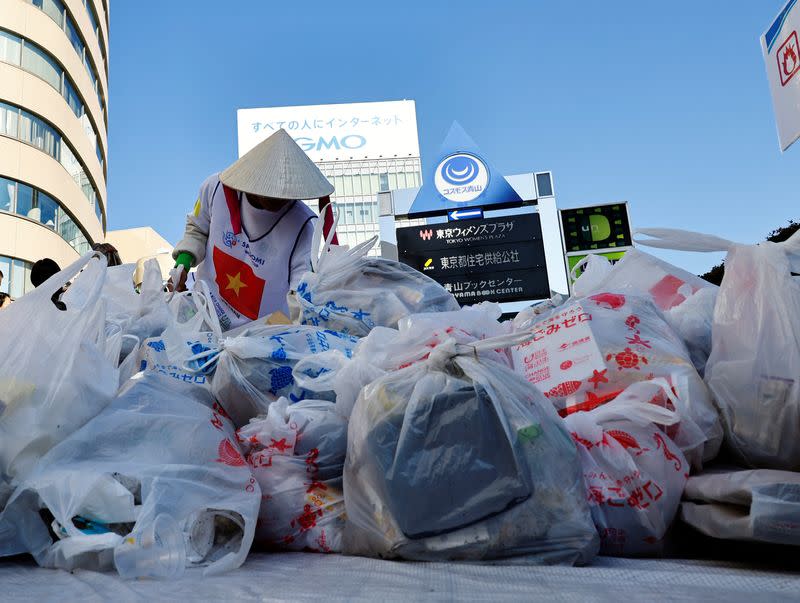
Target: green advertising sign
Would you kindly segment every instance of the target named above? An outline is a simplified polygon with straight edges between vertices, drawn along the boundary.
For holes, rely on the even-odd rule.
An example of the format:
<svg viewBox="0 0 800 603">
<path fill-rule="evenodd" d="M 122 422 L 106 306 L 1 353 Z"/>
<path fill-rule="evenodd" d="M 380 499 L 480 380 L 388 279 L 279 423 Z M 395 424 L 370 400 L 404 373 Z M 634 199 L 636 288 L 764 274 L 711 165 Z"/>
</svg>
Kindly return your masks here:
<svg viewBox="0 0 800 603">
<path fill-rule="evenodd" d="M 618 247 L 623 248 L 632 246 L 632 238 L 626 203 L 619 203 L 588 207 L 560 210 L 566 253 L 606 249 Z"/>
</svg>

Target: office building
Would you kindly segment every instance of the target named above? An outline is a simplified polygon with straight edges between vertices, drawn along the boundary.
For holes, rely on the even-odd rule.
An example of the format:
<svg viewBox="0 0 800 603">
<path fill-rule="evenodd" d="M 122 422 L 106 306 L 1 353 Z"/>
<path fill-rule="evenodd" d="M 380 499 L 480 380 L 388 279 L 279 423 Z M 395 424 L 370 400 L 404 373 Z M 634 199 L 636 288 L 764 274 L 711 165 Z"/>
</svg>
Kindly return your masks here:
<svg viewBox="0 0 800 603">
<path fill-rule="evenodd" d="M 336 188 L 332 200 L 339 213 L 338 235 L 340 244 L 353 246 L 380 234 L 377 193 L 421 186 L 421 166 L 414 101 L 401 101 L 246 109 L 238 110 L 239 157 L 280 128 L 286 130 L 318 166 Z M 371 250 L 370 255 L 381 255 L 380 241 Z M 318 212 L 317 201 L 308 202 Z"/>
<path fill-rule="evenodd" d="M 0 270 L 5 274 L 0 289 L 17 298 L 31 288 L 29 276 L 31 264 L 42 257 L 50 257 L 64 267 L 105 237 L 107 208 L 106 178 L 107 174 L 108 22 L 108 0 L 0 0 Z"/>
</svg>

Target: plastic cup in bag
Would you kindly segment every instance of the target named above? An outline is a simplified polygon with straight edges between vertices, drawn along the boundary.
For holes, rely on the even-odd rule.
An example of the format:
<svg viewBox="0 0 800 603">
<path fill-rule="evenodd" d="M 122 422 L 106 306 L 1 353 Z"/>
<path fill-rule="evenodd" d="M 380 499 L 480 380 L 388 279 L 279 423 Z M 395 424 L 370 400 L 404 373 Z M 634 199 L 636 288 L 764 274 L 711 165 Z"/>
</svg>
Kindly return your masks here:
<svg viewBox="0 0 800 603">
<path fill-rule="evenodd" d="M 119 545 L 114 550 L 114 564 L 119 574 L 123 579 L 146 578 L 178 579 L 183 573 L 186 565 L 186 554 L 184 537 L 176 521 L 169 515 L 161 514 L 147 527 L 137 534 L 131 534 Z"/>
</svg>

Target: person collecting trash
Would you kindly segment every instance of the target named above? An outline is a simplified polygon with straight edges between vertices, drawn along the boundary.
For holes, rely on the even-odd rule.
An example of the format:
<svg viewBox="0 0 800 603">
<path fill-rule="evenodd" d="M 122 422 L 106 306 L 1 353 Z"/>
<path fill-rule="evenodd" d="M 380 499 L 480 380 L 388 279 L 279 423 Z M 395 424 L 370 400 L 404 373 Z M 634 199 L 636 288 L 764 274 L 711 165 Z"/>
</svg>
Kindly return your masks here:
<svg viewBox="0 0 800 603">
<path fill-rule="evenodd" d="M 186 291 L 186 275 L 191 267 L 197 266 L 195 280 L 204 280 L 208 286 L 222 329 L 226 331 L 279 311 L 288 314 L 286 295 L 309 267 L 315 213 L 301 200 L 319 198 L 321 211 L 328 204 L 334 188 L 317 167 L 285 130 L 279 130 L 243 156 L 221 173 L 210 176 L 202 185 L 193 213 L 188 215 L 184 237 L 174 248 L 173 255 L 179 273 L 177 291 Z M 329 232 L 333 220 L 326 215 L 325 232 Z"/>
</svg>

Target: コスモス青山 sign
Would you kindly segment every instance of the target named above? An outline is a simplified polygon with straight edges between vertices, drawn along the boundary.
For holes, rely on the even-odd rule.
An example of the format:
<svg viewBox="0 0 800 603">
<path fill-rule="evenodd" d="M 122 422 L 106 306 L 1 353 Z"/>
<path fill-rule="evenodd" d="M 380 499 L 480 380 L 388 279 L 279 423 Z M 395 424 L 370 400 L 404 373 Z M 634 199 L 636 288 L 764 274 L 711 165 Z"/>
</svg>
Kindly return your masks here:
<svg viewBox="0 0 800 603">
<path fill-rule="evenodd" d="M 447 214 L 449 211 L 474 207 L 488 208 L 492 207 L 521 205 L 523 200 L 500 172 L 495 169 L 478 147 L 458 123 L 454 122 L 440 149 L 432 171 L 427 174 L 408 212 L 408 217 L 417 217 Z"/>
</svg>

